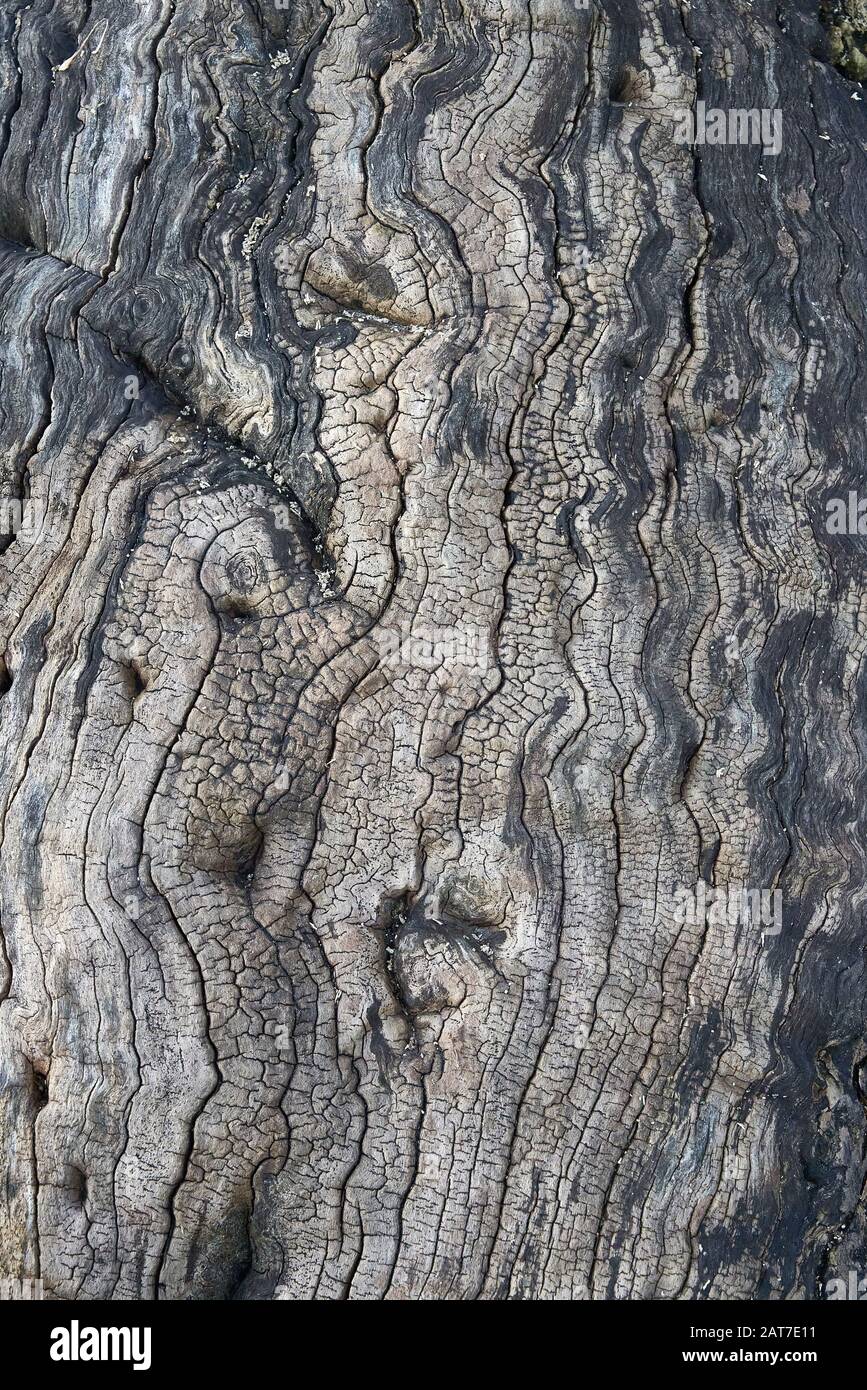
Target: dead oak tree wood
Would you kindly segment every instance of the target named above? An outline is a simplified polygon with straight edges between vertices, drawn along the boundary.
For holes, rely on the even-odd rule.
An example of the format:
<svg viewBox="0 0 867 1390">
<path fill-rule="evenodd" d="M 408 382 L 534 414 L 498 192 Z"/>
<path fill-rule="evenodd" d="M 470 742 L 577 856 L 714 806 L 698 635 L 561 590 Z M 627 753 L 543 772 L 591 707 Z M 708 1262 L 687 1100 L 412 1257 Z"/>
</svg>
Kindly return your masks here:
<svg viewBox="0 0 867 1390">
<path fill-rule="evenodd" d="M 0 408 L 4 494 L 31 518 L 4 538 L 0 916 L 0 1272 L 69 1298 L 464 1299 L 815 1297 L 836 1273 L 865 1268 L 864 657 L 864 540 L 827 534 L 824 503 L 863 482 L 865 112 L 857 87 L 825 62 L 818 4 L 688 0 L 292 0 L 4 0 L 0 57 Z M 701 99 L 710 108 L 780 110 L 783 150 L 678 144 L 674 117 Z M 698 882 L 781 892 L 784 926 L 677 919 L 676 892 Z"/>
</svg>

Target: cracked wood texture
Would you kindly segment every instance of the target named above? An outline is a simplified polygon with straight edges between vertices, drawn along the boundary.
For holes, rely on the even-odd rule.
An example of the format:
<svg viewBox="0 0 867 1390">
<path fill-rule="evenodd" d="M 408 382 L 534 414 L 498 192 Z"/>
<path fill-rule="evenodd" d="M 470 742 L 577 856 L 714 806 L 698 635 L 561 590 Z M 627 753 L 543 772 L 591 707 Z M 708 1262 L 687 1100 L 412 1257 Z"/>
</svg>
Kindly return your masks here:
<svg viewBox="0 0 867 1390">
<path fill-rule="evenodd" d="M 818 1297 L 826 1279 L 865 1267 L 864 646 L 864 540 L 827 534 L 824 504 L 863 478 L 866 103 L 826 59 L 818 4 L 803 0 L 329 0 L 3 0 L 0 57 L 0 409 L 4 495 L 32 508 L 39 524 L 3 536 L 0 953 L 0 1274 L 43 1279 L 47 1297 L 84 1299 L 693 1299 Z M 674 117 L 695 104 L 782 111 L 783 151 L 678 144 Z M 700 881 L 781 892 L 783 927 L 678 918 L 675 893 Z"/>
</svg>

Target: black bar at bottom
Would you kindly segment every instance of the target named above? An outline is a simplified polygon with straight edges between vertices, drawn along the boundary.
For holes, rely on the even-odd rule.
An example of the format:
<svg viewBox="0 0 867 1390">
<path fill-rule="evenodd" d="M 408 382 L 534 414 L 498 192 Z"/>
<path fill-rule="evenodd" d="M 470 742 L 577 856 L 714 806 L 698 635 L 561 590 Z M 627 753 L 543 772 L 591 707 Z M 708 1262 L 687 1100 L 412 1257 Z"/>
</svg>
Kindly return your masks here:
<svg viewBox="0 0 867 1390">
<path fill-rule="evenodd" d="M 105 1371 L 116 1375 L 217 1374 L 223 1379 L 238 1373 L 289 1381 L 320 1369 L 332 1377 L 344 1358 L 347 1368 L 375 1376 L 382 1335 L 410 1337 L 418 1355 L 428 1342 L 423 1369 L 426 1380 L 436 1379 L 436 1365 L 449 1343 L 442 1311 L 423 1313 L 419 1324 L 393 1305 L 385 1323 L 371 1319 L 368 1306 L 363 1326 L 338 1305 L 322 1303 L 313 1312 L 289 1302 L 172 1303 L 22 1301 L 0 1302 L 0 1334 L 6 1349 L 27 1347 L 28 1368 L 59 1382 L 80 1377 L 91 1380 Z M 584 1375 L 594 1363 L 613 1374 L 629 1371 L 640 1376 L 677 1374 L 700 1379 L 709 1371 L 760 1368 L 771 1378 L 794 1367 L 827 1373 L 848 1368 L 864 1334 L 864 1297 L 823 1302 L 583 1302 L 531 1315 L 526 1325 L 531 1339 L 519 1338 L 520 1351 L 551 1371 L 563 1355 L 575 1362 L 574 1373 Z M 514 1308 L 504 1337 L 490 1340 L 498 1325 L 496 1314 L 477 1307 L 471 1324 L 461 1323 L 460 1375 L 466 1378 L 469 1354 L 489 1378 L 492 1360 L 514 1353 Z M 410 1349 L 401 1354 L 401 1379 L 412 1373 Z"/>
</svg>

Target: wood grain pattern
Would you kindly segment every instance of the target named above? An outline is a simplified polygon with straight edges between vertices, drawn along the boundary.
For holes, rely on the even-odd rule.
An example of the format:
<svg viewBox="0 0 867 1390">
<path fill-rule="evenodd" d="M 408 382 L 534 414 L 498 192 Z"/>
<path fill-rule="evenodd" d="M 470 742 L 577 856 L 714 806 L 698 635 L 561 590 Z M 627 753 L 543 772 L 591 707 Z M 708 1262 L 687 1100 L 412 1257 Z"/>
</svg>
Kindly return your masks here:
<svg viewBox="0 0 867 1390">
<path fill-rule="evenodd" d="M 817 3 L 758 0 L 293 0 L 6 0 L 0 18 L 0 423 L 3 493 L 38 518 L 3 537 L 0 929 L 0 1274 L 44 1280 L 48 1296 L 87 1299 L 812 1299 L 832 1276 L 865 1267 L 864 647 L 864 538 L 827 532 L 825 499 L 864 487 L 864 213 L 867 95 L 831 66 Z M 782 150 L 677 143 L 676 114 L 695 105 L 782 112 Z M 698 882 L 781 894 L 782 931 L 752 921 L 680 920 L 674 903 Z"/>
</svg>

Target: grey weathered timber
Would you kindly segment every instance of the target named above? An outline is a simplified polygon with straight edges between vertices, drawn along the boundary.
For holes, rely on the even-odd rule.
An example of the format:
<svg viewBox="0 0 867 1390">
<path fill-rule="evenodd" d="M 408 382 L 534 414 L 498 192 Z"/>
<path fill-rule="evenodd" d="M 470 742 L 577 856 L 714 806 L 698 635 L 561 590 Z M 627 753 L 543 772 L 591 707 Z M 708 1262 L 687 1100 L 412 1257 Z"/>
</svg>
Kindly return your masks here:
<svg viewBox="0 0 867 1390">
<path fill-rule="evenodd" d="M 867 1265 L 867 973 L 865 969 L 865 546 L 856 523 L 865 480 L 865 221 L 867 93 L 835 66 L 817 0 L 290 0 L 3 0 L 0 24 L 0 418 L 4 519 L 0 620 L 0 1276 L 42 1280 L 47 1297 L 82 1299 L 804 1299 Z M 706 111 L 781 113 L 781 144 L 687 142 L 677 123 Z M 723 893 L 781 906 L 779 916 L 713 910 Z M 701 892 L 712 908 L 685 913 L 685 894 Z M 848 521 L 828 529 L 834 498 Z"/>
</svg>

